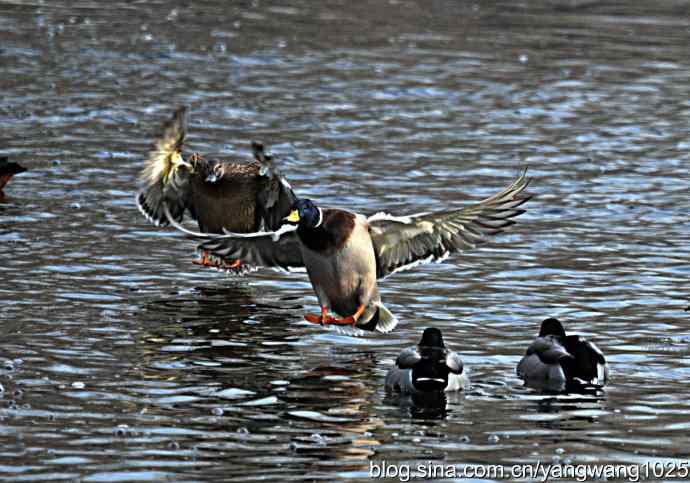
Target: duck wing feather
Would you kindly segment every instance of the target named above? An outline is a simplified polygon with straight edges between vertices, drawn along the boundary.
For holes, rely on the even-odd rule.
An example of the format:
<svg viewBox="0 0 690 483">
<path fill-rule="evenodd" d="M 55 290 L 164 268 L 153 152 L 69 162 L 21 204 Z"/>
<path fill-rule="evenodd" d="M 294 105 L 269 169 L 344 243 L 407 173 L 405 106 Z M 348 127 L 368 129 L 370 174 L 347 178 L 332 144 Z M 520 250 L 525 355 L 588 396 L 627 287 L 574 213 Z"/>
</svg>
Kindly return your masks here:
<svg viewBox="0 0 690 483">
<path fill-rule="evenodd" d="M 267 230 L 277 230 L 283 225 L 283 220 L 289 213 L 292 205 L 296 202 L 297 198 L 287 180 L 275 167 L 273 157 L 265 153 L 263 144 L 256 142 L 252 142 L 252 148 L 255 159 L 261 165 L 258 174 L 261 178 L 261 182 L 256 198 L 257 214 L 263 228 Z"/>
<path fill-rule="evenodd" d="M 159 226 L 166 226 L 168 222 L 163 207 L 165 206 L 174 219 L 178 221 L 182 219 L 189 197 L 189 180 L 186 174 L 172 183 L 165 185 L 164 178 L 170 167 L 173 154 L 182 150 L 187 132 L 187 109 L 184 105 L 176 110 L 171 119 L 164 123 L 162 133 L 155 141 L 146 161 L 140 176 L 146 187 L 137 194 L 136 202 L 139 209 L 149 221 Z"/>
<path fill-rule="evenodd" d="M 422 359 L 421 354 L 416 346 L 414 346 L 403 350 L 399 355 L 396 360 L 396 365 L 401 369 L 410 369 Z"/>
<path fill-rule="evenodd" d="M 302 257 L 301 244 L 296 232 L 297 226 L 285 225 L 275 232 L 259 232 L 247 234 L 237 233 L 227 233 L 223 235 L 208 234 L 191 231 L 184 227 L 177 221 L 168 216 L 169 223 L 179 230 L 193 238 L 206 240 L 198 245 L 197 250 L 206 251 L 213 257 L 230 264 L 239 259 L 242 266 L 257 268 L 261 267 L 272 268 L 287 271 L 300 271 L 304 266 L 304 262 Z"/>
<path fill-rule="evenodd" d="M 473 248 L 515 223 L 513 219 L 526 211 L 519 207 L 531 198 L 523 192 L 529 183 L 525 170 L 517 179 L 502 191 L 472 206 L 457 210 L 397 217 L 381 213 L 368 217 L 369 228 L 377 260 L 377 277 L 382 278 L 393 273 L 410 268 L 420 263 L 444 260 L 450 253 Z"/>
</svg>

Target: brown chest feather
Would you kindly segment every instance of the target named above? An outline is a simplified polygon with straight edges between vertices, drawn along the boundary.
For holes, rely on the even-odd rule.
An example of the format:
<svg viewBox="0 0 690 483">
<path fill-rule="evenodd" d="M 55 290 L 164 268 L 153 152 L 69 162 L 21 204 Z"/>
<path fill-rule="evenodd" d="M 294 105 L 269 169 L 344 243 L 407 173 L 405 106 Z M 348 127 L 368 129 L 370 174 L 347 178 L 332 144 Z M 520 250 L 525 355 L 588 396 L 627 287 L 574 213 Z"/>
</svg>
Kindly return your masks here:
<svg viewBox="0 0 690 483">
<path fill-rule="evenodd" d="M 355 214 L 346 211 L 330 209 L 323 209 L 323 222 L 318 228 L 309 228 L 299 227 L 298 234 L 303 244 L 312 251 L 325 255 L 330 255 L 342 249 L 351 236 L 355 226 Z"/>
</svg>

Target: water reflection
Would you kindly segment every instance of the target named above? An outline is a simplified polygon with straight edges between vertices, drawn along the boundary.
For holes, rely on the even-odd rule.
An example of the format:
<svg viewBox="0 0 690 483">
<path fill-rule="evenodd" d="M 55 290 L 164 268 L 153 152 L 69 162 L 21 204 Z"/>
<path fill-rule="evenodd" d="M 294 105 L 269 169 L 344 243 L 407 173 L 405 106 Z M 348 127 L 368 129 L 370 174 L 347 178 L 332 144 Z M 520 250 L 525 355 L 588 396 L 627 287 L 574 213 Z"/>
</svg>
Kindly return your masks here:
<svg viewBox="0 0 690 483">
<path fill-rule="evenodd" d="M 443 392 L 431 392 L 427 393 L 401 394 L 403 393 L 390 394 L 382 401 L 386 404 L 400 406 L 400 417 L 410 417 L 413 419 L 442 419 L 447 417 L 448 412 L 453 410 L 449 404 L 449 398 L 447 394 Z M 457 395 L 453 394 L 451 398 L 457 404 Z"/>
<path fill-rule="evenodd" d="M 537 423 L 541 425 L 545 427 L 559 429 L 562 428 L 573 427 L 573 423 L 581 422 L 594 423 L 598 417 L 607 414 L 605 395 L 600 391 L 597 393 L 593 393 L 591 398 L 572 395 L 570 397 L 563 399 L 556 397 L 546 397 L 542 398 L 537 401 L 537 414 L 534 418 L 538 418 L 543 414 L 544 420 Z M 551 416 L 558 416 L 551 420 Z"/>
</svg>

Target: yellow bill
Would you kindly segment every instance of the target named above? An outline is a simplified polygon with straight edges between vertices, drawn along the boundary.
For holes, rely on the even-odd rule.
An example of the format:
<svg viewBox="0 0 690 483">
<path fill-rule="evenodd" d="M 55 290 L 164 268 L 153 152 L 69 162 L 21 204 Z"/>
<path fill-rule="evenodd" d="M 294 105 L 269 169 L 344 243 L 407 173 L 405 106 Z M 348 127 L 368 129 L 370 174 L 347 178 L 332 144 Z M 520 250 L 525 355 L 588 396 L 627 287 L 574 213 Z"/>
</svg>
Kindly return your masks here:
<svg viewBox="0 0 690 483">
<path fill-rule="evenodd" d="M 299 211 L 295 209 L 291 211 L 291 213 L 285 219 L 289 222 L 294 223 L 298 223 L 300 220 Z"/>
</svg>

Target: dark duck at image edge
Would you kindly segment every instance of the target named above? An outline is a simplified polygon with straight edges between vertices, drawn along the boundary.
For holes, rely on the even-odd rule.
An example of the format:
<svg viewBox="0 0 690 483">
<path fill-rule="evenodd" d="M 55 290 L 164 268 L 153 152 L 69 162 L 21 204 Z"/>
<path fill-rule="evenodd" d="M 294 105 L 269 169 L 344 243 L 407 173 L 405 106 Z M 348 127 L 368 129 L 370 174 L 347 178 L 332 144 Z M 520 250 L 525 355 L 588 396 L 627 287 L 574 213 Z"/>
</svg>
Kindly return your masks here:
<svg viewBox="0 0 690 483">
<path fill-rule="evenodd" d="M 321 307 L 321 315 L 305 314 L 305 320 L 320 325 L 345 325 L 369 331 L 388 332 L 397 325 L 397 318 L 382 304 L 376 280 L 423 263 L 443 260 L 451 253 L 473 248 L 515 223 L 513 219 L 526 211 L 519 207 L 532 197 L 523 193 L 529 182 L 524 171 L 521 176 L 499 193 L 466 208 L 407 216 L 397 216 L 381 213 L 368 217 L 340 209 L 319 207 L 309 199 L 298 199 L 286 220 L 290 224 L 273 233 L 211 235 L 189 231 L 171 218 L 171 223 L 180 230 L 196 238 L 210 238 L 197 248 L 225 261 L 240 260 L 243 266 L 270 267 L 291 271 L 305 267 Z M 328 315 L 329 310 L 343 318 L 334 318 Z"/>
<path fill-rule="evenodd" d="M 441 331 L 436 328 L 428 328 L 424 330 L 420 343 L 402 351 L 396 360 L 396 366 L 389 370 L 385 379 L 385 385 L 386 389 L 409 394 L 423 392 L 447 392 L 460 391 L 466 388 L 469 384 L 460 355 L 450 350 L 445 346 Z"/>
<path fill-rule="evenodd" d="M 10 162 L 6 156 L 0 156 L 0 200 L 4 197 L 3 189 L 12 178 L 13 176 L 27 171 L 27 169 L 16 162 Z"/>
<path fill-rule="evenodd" d="M 542 322 L 538 336 L 530 345 L 517 367 L 517 375 L 523 379 L 526 385 L 539 389 L 558 392 L 571 389 L 575 390 L 587 387 L 603 387 L 608 379 L 608 367 L 604 355 L 593 342 L 589 341 L 578 335 L 567 335 L 560 321 L 554 318 L 548 318 Z"/>
<path fill-rule="evenodd" d="M 187 134 L 188 110 L 184 106 L 177 109 L 170 120 L 164 124 L 162 135 L 157 138 L 140 175 L 144 186 L 136 198 L 138 208 L 149 221 L 159 226 L 168 226 L 168 215 L 177 222 L 183 219 L 185 212 L 197 222 L 201 232 L 221 234 L 225 232 L 246 233 L 279 229 L 296 198 L 289 184 L 274 166 L 272 157 L 266 154 L 261 143 L 251 143 L 255 161 L 246 164 L 207 159 L 196 153 L 188 154 L 184 152 L 184 145 Z M 239 268 L 238 259 L 227 262 L 225 268 Z M 202 251 L 201 265 L 211 266 L 206 253 Z"/>
</svg>

